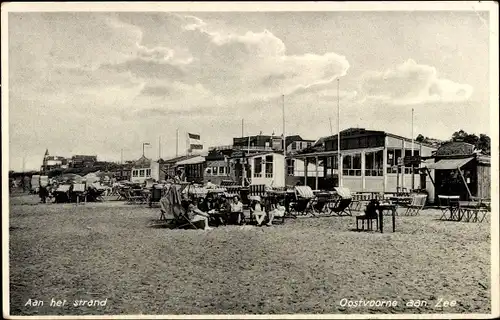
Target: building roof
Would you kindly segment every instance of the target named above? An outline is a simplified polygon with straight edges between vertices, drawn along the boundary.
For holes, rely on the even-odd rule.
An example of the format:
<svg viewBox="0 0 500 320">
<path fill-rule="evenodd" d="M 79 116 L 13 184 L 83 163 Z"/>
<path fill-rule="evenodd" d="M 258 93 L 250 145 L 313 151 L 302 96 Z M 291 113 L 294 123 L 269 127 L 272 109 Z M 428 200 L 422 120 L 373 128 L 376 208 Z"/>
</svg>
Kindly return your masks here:
<svg viewBox="0 0 500 320">
<path fill-rule="evenodd" d="M 187 159 L 177 162 L 176 165 L 187 165 L 196 164 L 200 164 L 206 161 L 204 156 L 199 156 L 199 155 L 188 159 Z"/>
<path fill-rule="evenodd" d="M 174 164 L 180 161 L 192 158 L 197 157 L 197 155 L 184 155 L 183 156 L 179 156 L 172 158 L 164 160 L 162 159 L 158 160 L 162 162 L 159 163 L 167 163 Z"/>
<path fill-rule="evenodd" d="M 134 162 L 133 166 L 136 167 L 149 167 L 151 164 L 151 160 L 147 158 L 144 155 L 136 161 Z"/>
</svg>

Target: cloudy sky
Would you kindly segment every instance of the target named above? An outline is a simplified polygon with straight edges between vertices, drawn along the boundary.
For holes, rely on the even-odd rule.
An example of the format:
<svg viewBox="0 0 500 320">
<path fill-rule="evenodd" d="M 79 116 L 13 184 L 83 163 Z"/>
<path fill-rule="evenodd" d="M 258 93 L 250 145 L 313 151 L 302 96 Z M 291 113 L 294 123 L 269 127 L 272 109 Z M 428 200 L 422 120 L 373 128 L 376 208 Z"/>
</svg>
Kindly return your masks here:
<svg viewBox="0 0 500 320">
<path fill-rule="evenodd" d="M 185 153 L 185 132 L 199 133 L 205 146 L 230 144 L 233 137 L 241 136 L 241 120 L 245 118 L 245 134 L 282 133 L 282 111 L 281 94 L 285 95 L 287 134 L 299 134 L 308 140 L 331 134 L 330 117 L 333 131 L 337 132 L 337 80 L 340 76 L 341 129 L 358 126 L 411 137 L 411 108 L 415 110 L 415 134 L 448 139 L 455 130 L 463 129 L 469 132 L 491 134 L 489 127 L 489 17 L 487 12 L 279 12 L 101 13 L 9 13 L 9 113 L 10 169 L 21 169 L 24 156 L 26 169 L 39 167 L 46 147 L 52 155 L 95 154 L 102 160 L 119 161 L 122 148 L 125 160 L 141 157 L 143 142 L 151 142 L 145 155 L 158 158 L 158 137 L 162 136 L 162 157 L 175 156 L 176 128 L 180 131 L 179 152 Z"/>
</svg>

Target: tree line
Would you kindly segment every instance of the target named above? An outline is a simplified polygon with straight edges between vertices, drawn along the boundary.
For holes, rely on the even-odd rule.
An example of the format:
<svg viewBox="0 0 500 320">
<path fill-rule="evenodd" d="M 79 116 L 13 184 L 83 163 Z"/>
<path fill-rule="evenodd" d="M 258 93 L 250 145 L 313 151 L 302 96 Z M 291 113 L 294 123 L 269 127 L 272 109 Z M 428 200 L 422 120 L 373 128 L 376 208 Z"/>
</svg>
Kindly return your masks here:
<svg viewBox="0 0 500 320">
<path fill-rule="evenodd" d="M 486 155 L 491 155 L 491 140 L 489 136 L 485 134 L 481 134 L 478 136 L 475 134 L 470 134 L 461 129 L 461 130 L 454 132 L 449 140 L 441 141 L 440 140 L 424 136 L 420 134 L 416 137 L 415 141 L 423 143 L 434 144 L 438 143 L 438 146 L 450 142 L 464 142 L 472 144 L 478 150 L 482 153 Z"/>
</svg>

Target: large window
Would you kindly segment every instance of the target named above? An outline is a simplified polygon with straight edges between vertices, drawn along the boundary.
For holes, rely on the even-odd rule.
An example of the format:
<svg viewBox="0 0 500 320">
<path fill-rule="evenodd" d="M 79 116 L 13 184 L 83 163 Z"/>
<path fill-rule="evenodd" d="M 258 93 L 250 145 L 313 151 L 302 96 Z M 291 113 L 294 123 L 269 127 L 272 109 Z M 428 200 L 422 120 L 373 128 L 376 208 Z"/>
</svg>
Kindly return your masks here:
<svg viewBox="0 0 500 320">
<path fill-rule="evenodd" d="M 295 160 L 293 159 L 288 159 L 286 160 L 287 164 L 287 173 L 289 176 L 293 176 L 295 172 L 294 165 L 295 167 Z"/>
<path fill-rule="evenodd" d="M 139 170 L 139 175 L 140 177 L 144 177 L 145 175 L 145 171 L 146 170 L 143 169 Z"/>
<path fill-rule="evenodd" d="M 374 152 L 369 152 L 365 153 L 365 176 L 383 176 L 383 152 L 381 149 L 380 151 Z"/>
<path fill-rule="evenodd" d="M 259 178 L 262 177 L 262 158 L 260 157 L 256 157 L 258 158 L 254 158 L 254 176 L 255 178 Z"/>
<path fill-rule="evenodd" d="M 226 173 L 226 167 L 222 166 L 220 166 L 219 169 L 219 174 L 220 176 L 224 176 Z"/>
<path fill-rule="evenodd" d="M 151 169 L 146 169 L 146 177 L 151 177 Z"/>
<path fill-rule="evenodd" d="M 297 142 L 293 142 L 291 145 L 291 149 L 294 150 L 298 149 L 297 148 Z"/>
<path fill-rule="evenodd" d="M 265 157 L 265 177 L 268 178 L 272 178 L 273 176 L 273 156 L 271 155 Z"/>
<path fill-rule="evenodd" d="M 412 168 L 410 167 L 406 167 L 404 168 L 405 174 L 411 174 L 412 172 Z M 409 149 L 405 149 L 405 157 L 411 157 L 411 148 Z M 420 151 L 418 150 L 414 150 L 414 156 L 418 156 L 420 155 Z"/>
<path fill-rule="evenodd" d="M 361 154 L 352 154 L 354 155 L 349 155 L 343 156 L 343 175 L 350 176 L 361 176 Z"/>
<path fill-rule="evenodd" d="M 397 169 L 398 159 L 401 158 L 402 154 L 402 150 L 400 149 L 388 149 L 387 152 L 387 173 L 397 173 Z"/>
</svg>

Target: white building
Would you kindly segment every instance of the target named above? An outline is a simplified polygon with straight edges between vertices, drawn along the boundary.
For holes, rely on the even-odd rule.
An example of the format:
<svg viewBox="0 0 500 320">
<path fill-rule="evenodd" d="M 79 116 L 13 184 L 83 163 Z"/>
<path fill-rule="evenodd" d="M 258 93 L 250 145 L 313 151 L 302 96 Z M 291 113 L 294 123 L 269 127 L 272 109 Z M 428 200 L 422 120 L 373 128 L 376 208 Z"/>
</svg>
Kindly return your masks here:
<svg viewBox="0 0 500 320">
<path fill-rule="evenodd" d="M 130 177 L 131 182 L 139 183 L 143 183 L 147 179 L 152 178 L 159 182 L 160 178 L 160 167 L 158 161 L 153 161 L 143 156 L 135 162 L 131 170 L 131 179 Z"/>
</svg>

